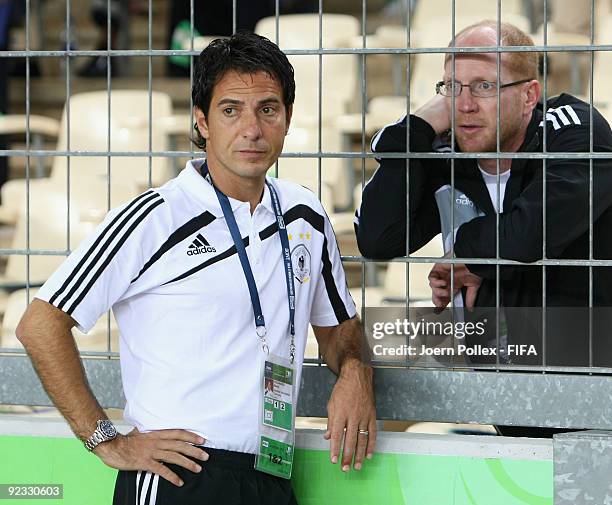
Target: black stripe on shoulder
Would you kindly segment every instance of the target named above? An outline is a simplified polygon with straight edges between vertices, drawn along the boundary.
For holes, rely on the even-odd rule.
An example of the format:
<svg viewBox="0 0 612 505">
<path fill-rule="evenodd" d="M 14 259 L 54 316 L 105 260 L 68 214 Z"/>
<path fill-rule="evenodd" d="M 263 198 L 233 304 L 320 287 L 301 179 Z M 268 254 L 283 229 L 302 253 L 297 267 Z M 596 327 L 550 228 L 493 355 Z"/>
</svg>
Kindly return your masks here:
<svg viewBox="0 0 612 505">
<path fill-rule="evenodd" d="M 64 296 L 58 306 L 61 310 L 68 301 L 81 286 L 90 272 L 100 260 L 118 234 L 122 232 L 129 221 L 142 210 L 145 206 L 151 202 L 156 201 L 160 204 L 164 201 L 159 194 L 152 192 L 151 195 L 144 199 L 130 211 L 112 232 L 101 246 L 96 254 L 87 267 L 83 269 L 81 274 L 72 287 Z M 148 214 L 150 208 L 144 211 L 144 215 Z"/>
<path fill-rule="evenodd" d="M 307 205 L 301 204 L 288 210 L 284 215 L 286 225 L 298 219 L 303 219 L 313 226 L 313 228 L 323 235 L 324 239 L 322 250 L 322 274 L 329 299 L 339 324 L 346 320 L 350 319 L 349 315 L 343 300 L 340 295 L 333 276 L 331 261 L 328 252 L 328 242 L 325 233 L 325 218 L 320 214 Z M 260 238 L 263 240 L 278 232 L 278 226 L 276 222 L 260 232 Z"/>
<path fill-rule="evenodd" d="M 130 235 L 136 228 L 153 209 L 165 202 L 164 201 L 161 197 L 141 213 L 138 217 L 126 231 L 92 277 L 85 288 L 84 288 L 68 310 L 67 312 L 70 316 L 82 300 L 105 269 L 109 264 Z M 82 281 L 76 283 L 76 286 L 80 286 Z"/>
<path fill-rule="evenodd" d="M 216 219 L 214 215 L 207 211 L 193 218 L 174 231 L 168 238 L 164 244 L 156 251 L 143 267 L 136 277 L 130 282 L 133 283 L 136 281 L 157 261 L 167 252 L 176 245 L 184 240 L 195 232 L 208 225 Z M 202 236 L 199 233 L 198 238 Z"/>
<path fill-rule="evenodd" d="M 325 234 L 325 218 L 320 214 L 306 205 L 300 204 L 288 210 L 284 215 L 285 223 L 288 224 L 299 219 L 303 219 L 311 225 L 316 230 L 323 235 L 323 249 L 321 253 L 323 282 L 325 282 L 325 289 L 330 302 L 339 324 L 351 318 L 350 317 L 338 290 L 332 269 L 332 265 L 327 250 L 327 237 Z M 261 240 L 267 238 L 264 233 L 275 234 L 278 230 L 278 225 L 275 223 L 260 233 Z M 272 233 L 267 230 L 272 227 Z"/>
<path fill-rule="evenodd" d="M 324 218 L 311 208 L 303 204 L 299 204 L 284 213 L 284 220 L 286 225 L 298 219 L 302 218 L 311 224 L 319 232 L 324 233 Z M 226 259 L 236 253 L 236 248 L 233 246 L 222 253 L 208 260 L 173 279 L 163 284 L 165 285 L 179 281 L 219 261 Z M 278 232 L 278 224 L 275 222 L 260 232 L 260 239 L 264 240 L 272 236 Z M 243 240 L 244 246 L 247 247 L 250 239 L 246 236 Z"/>
<path fill-rule="evenodd" d="M 339 324 L 351 318 L 350 317 L 343 300 L 339 293 L 333 276 L 332 267 L 327 248 L 328 244 L 327 238 L 325 236 L 322 249 L 322 274 L 329 299 Z"/>
<path fill-rule="evenodd" d="M 150 189 L 133 200 L 107 225 L 94 242 L 71 273 L 66 279 L 62 285 L 49 300 L 51 304 L 58 298 L 76 276 L 104 238 L 110 231 L 118 221 L 128 213 L 137 211 L 134 207 L 141 208 L 144 203 L 159 196 L 159 195 Z M 124 225 L 127 220 L 123 220 L 115 232 Z M 89 270 L 86 268 L 85 273 Z"/>
<path fill-rule="evenodd" d="M 343 299 L 340 295 L 333 276 L 332 267 L 327 248 L 327 237 L 325 234 L 322 255 L 322 260 L 323 268 L 322 272 L 326 286 L 326 290 L 339 324 L 350 318 Z M 330 228 L 334 241 L 338 255 L 338 257 L 341 257 L 337 238 L 334 230 L 330 222 Z M 323 210 L 328 223 L 330 220 L 325 210 Z"/>
<path fill-rule="evenodd" d="M 303 219 L 313 226 L 314 229 L 323 234 L 324 234 L 324 217 L 308 206 L 304 204 L 299 204 L 286 211 L 283 215 L 284 220 L 286 225 L 301 218 Z M 276 221 L 260 232 L 260 239 L 265 240 L 278 232 L 278 225 Z"/>
<path fill-rule="evenodd" d="M 284 215 L 285 223 L 288 224 L 298 219 L 303 219 L 313 226 L 313 228 L 322 234 L 324 238 L 322 249 L 322 273 L 328 296 L 333 309 L 339 324 L 346 320 L 350 319 L 346 307 L 338 290 L 333 276 L 331 260 L 330 260 L 327 247 L 328 243 L 325 233 L 325 218 L 310 207 L 304 204 L 300 204 L 288 210 Z M 274 224 L 259 233 L 262 240 L 278 231 L 277 223 Z"/>
<path fill-rule="evenodd" d="M 310 223 L 320 233 L 324 234 L 324 217 L 308 206 L 304 204 L 299 204 L 285 212 L 283 216 L 286 225 L 301 218 Z M 183 279 L 213 264 L 232 256 L 237 251 L 234 245 L 222 253 L 208 260 L 173 279 L 163 284 L 166 285 Z M 275 222 L 264 229 L 259 234 L 262 241 L 272 236 L 278 232 L 278 224 Z M 246 248 L 249 243 L 249 238 L 246 237 L 242 239 Z"/>
<path fill-rule="evenodd" d="M 209 259 L 201 264 L 196 266 L 171 280 L 168 281 L 163 284 L 164 285 L 179 281 L 194 274 L 195 273 L 213 264 L 223 260 L 232 256 L 237 253 L 235 245 L 233 245 L 225 251 L 220 254 Z M 249 245 L 249 236 L 243 238 L 243 243 L 245 248 Z"/>
</svg>

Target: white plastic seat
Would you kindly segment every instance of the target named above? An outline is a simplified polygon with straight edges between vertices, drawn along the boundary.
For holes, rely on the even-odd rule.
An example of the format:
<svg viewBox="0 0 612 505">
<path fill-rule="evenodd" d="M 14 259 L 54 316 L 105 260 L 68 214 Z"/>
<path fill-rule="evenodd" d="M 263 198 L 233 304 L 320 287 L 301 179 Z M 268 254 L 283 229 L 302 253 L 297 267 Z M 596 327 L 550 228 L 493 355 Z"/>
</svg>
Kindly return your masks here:
<svg viewBox="0 0 612 505">
<path fill-rule="evenodd" d="M 103 152 L 109 150 L 117 152 L 133 152 L 164 151 L 168 149 L 168 137 L 165 119 L 171 116 L 172 107 L 169 95 L 159 92 L 151 93 L 152 126 L 151 131 L 151 142 L 149 146 L 149 92 L 145 90 L 113 90 L 110 95 L 110 119 L 108 113 L 108 91 L 90 92 L 73 95 L 65 107 L 60 124 L 57 151 Z M 69 173 L 71 203 L 92 209 L 107 209 L 109 186 L 111 194 L 110 206 L 114 207 L 147 188 L 150 182 L 153 187 L 162 184 L 173 176 L 168 158 L 141 156 L 111 156 L 109 161 L 109 156 L 71 156 L 69 162 L 67 156 L 56 156 L 53 161 L 50 177 L 30 180 L 31 201 L 38 199 L 37 191 L 42 195 L 50 191 L 66 194 Z M 2 218 L 10 222 L 15 222 L 20 212 L 25 213 L 26 203 L 26 185 L 24 180 L 10 180 L 2 186 Z M 70 135 L 68 138 L 68 123 L 70 123 Z"/>
<path fill-rule="evenodd" d="M 612 52 L 608 51 L 596 51 L 594 59 L 593 92 L 593 98 L 594 104 L 606 118 L 608 122 L 612 121 L 612 88 L 610 85 L 610 69 L 612 66 Z M 612 44 L 612 15 L 608 14 L 601 22 L 601 29 L 597 33 L 597 44 Z M 589 99 L 588 94 L 584 100 Z"/>
<path fill-rule="evenodd" d="M 365 116 L 365 129 L 366 139 L 387 125 L 395 121 L 405 115 L 407 110 L 407 100 L 406 96 L 388 95 L 375 96 L 369 101 L 366 115 Z M 356 135 L 361 133 L 362 129 L 362 117 L 361 113 L 353 113 L 340 116 L 333 122 L 336 128 L 344 134 Z M 414 104 L 412 101 L 410 112 L 414 112 Z"/>
<path fill-rule="evenodd" d="M 324 122 L 345 112 L 348 104 L 356 98 L 358 83 L 358 69 L 356 55 L 323 55 L 322 60 L 322 118 Z M 295 123 L 317 125 L 319 117 L 319 77 L 320 73 L 319 56 L 315 55 L 289 55 L 288 58 L 294 67 L 297 86 L 293 115 Z M 319 14 L 281 15 L 278 20 L 279 26 L 278 44 L 281 49 L 319 49 Z M 323 14 L 322 19 L 322 48 L 352 48 L 352 39 L 359 34 L 360 28 L 359 20 L 353 16 L 338 14 Z M 261 20 L 256 25 L 255 32 L 276 42 L 276 18 L 269 17 Z"/>
<path fill-rule="evenodd" d="M 69 144 L 71 150 L 88 151 L 149 151 L 149 94 L 147 90 L 124 90 L 110 92 L 110 118 L 108 112 L 108 102 L 109 96 L 106 91 L 82 93 L 73 96 L 70 101 L 70 136 L 68 139 L 67 128 L 61 128 L 58 144 L 58 150 L 67 149 Z M 148 187 L 149 171 L 149 157 L 129 157 L 119 156 L 112 159 L 111 169 L 115 176 L 120 178 L 122 182 L 133 182 L 144 188 Z M 170 116 L 172 112 L 171 96 L 160 92 L 151 92 L 151 139 L 150 150 L 155 151 L 167 150 L 168 144 L 166 131 L 157 124 L 157 118 Z M 107 179 L 108 157 L 73 157 L 70 162 L 71 177 L 87 179 Z M 172 175 L 166 158 L 152 158 L 152 180 L 154 186 L 170 179 Z M 66 158 L 57 158 L 51 174 L 51 178 L 65 183 L 67 166 Z M 65 107 L 61 125 L 67 126 L 69 108 Z"/>
<path fill-rule="evenodd" d="M 377 307 L 391 305 L 405 305 L 406 291 L 406 263 L 400 262 L 389 262 L 384 277 L 383 286 L 365 287 L 365 302 L 367 307 Z M 409 263 L 410 273 L 408 291 L 411 306 L 433 306 L 431 302 L 431 290 L 429 286 L 428 276 L 434 263 Z M 443 257 L 443 252 L 441 235 L 437 235 L 418 251 L 411 256 L 419 257 Z M 361 307 L 362 299 L 361 288 L 352 288 L 351 293 L 357 306 Z"/>
<path fill-rule="evenodd" d="M 331 201 L 327 211 L 333 212 L 335 207 L 344 208 L 349 204 L 352 196 L 352 187 L 344 160 L 340 158 L 321 158 L 321 183 L 328 187 L 331 195 Z M 288 179 L 307 187 L 317 194 L 318 188 L 318 158 L 303 158 L 279 158 L 279 177 Z M 287 153 L 314 152 L 318 152 L 318 133 L 314 127 L 294 125 L 293 122 L 285 139 L 283 152 Z M 321 148 L 323 152 L 336 152 L 341 150 L 341 138 L 339 132 L 330 125 L 327 129 L 327 135 L 323 136 Z M 270 168 L 270 174 L 275 174 L 275 165 Z"/>
<path fill-rule="evenodd" d="M 450 27 L 452 11 L 452 0 L 428 0 L 417 2 L 414 14 L 412 16 L 412 26 L 419 34 L 424 33 L 428 33 L 424 28 L 432 18 L 447 19 Z M 497 20 L 497 2 L 484 2 L 481 0 L 454 0 L 455 8 L 455 15 L 457 18 L 462 17 L 471 16 L 480 20 L 488 19 Z M 514 15 L 524 15 L 523 4 L 523 0 L 503 0 L 501 5 L 502 11 L 502 21 L 512 22 L 509 18 Z M 448 36 L 448 40 L 450 40 L 450 30 L 444 31 L 444 24 L 438 28 L 440 34 Z M 457 32 L 462 28 L 457 27 Z M 530 31 L 528 26 L 526 31 Z"/>
<path fill-rule="evenodd" d="M 0 280 L 6 290 L 13 291 L 26 285 L 39 286 L 54 272 L 65 258 L 60 252 L 74 249 L 100 222 L 110 207 L 116 207 L 137 195 L 150 185 L 161 185 L 172 176 L 170 165 L 166 158 L 111 156 L 110 163 L 107 156 L 74 156 L 70 158 L 69 171 L 66 157 L 55 157 L 50 177 L 30 180 L 28 191 L 25 179 L 9 181 L 2 189 L 4 208 L 9 208 L 11 220 L 16 224 L 11 247 L 18 251 L 29 250 L 57 251 L 59 254 L 8 254 L 6 269 Z M 110 119 L 108 115 L 108 95 L 106 91 L 79 94 L 72 97 L 63 113 L 57 147 L 57 151 L 115 151 L 126 152 L 163 151 L 168 149 L 167 134 L 172 112 L 170 98 L 166 93 L 151 93 L 152 127 L 149 140 L 149 91 L 113 91 L 110 96 Z M 0 307 L 0 312 L 6 311 L 5 319 L 7 327 L 4 335 L 14 336 L 14 327 L 10 325 L 11 317 L 18 320 L 14 307 L 26 299 L 17 291 L 9 295 L 6 307 Z M 85 346 L 87 350 L 104 350 L 96 329 L 91 331 Z M 29 217 L 26 211 L 26 190 L 29 195 Z M 68 119 L 70 119 L 70 136 L 68 137 Z"/>
<path fill-rule="evenodd" d="M 75 248 L 85 237 L 89 235 L 104 217 L 104 212 L 80 209 L 76 204 L 71 207 L 69 243 L 67 230 L 68 222 L 66 200 L 63 194 L 50 191 L 36 200 L 28 221 L 24 213 L 19 215 L 11 243 L 11 248 L 17 250 L 24 250 L 29 246 L 29 250 L 64 251 Z M 45 282 L 66 257 L 60 254 L 56 255 L 36 254 L 30 255 L 28 260 L 27 256 L 22 254 L 9 254 L 7 258 L 6 268 L 0 279 L 0 283 L 9 289 L 23 287 L 28 282 L 32 285 L 39 285 Z M 29 244 L 27 239 L 29 227 Z"/>
<path fill-rule="evenodd" d="M 0 336 L 0 347 L 9 348 L 23 349 L 21 342 L 17 339 L 15 332 L 19 322 L 28 305 L 27 292 L 23 289 L 11 293 L 6 304 Z M 106 317 L 101 317 L 94 327 L 86 334 L 74 327 L 72 333 L 80 351 L 108 351 L 108 323 Z M 114 352 L 118 352 L 118 343 L 119 331 L 114 317 L 111 315 L 110 333 L 111 337 L 111 346 L 110 350 Z M 39 289 L 32 288 L 29 293 L 30 298 L 33 299 Z"/>
<path fill-rule="evenodd" d="M 278 21 L 279 31 L 278 44 L 281 49 L 294 49 L 319 48 L 320 25 L 319 14 L 292 14 L 279 16 Z M 322 29 L 321 44 L 322 48 L 351 48 L 352 37 L 359 34 L 360 28 L 360 20 L 350 15 L 324 13 L 321 20 Z M 255 32 L 266 37 L 276 43 L 276 19 L 273 15 L 260 20 L 255 27 Z"/>
</svg>

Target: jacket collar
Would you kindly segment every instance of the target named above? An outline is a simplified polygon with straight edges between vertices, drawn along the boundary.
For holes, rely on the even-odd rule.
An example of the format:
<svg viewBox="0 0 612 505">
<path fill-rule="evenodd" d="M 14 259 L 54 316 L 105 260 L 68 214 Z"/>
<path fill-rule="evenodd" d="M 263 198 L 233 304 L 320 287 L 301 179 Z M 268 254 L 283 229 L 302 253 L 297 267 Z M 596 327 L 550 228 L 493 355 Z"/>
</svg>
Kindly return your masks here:
<svg viewBox="0 0 612 505">
<path fill-rule="evenodd" d="M 513 201 L 517 198 L 521 191 L 523 178 L 525 174 L 525 168 L 530 160 L 523 158 L 516 158 L 512 161 L 511 170 L 511 174 L 506 187 L 506 192 L 504 197 L 503 208 L 503 212 L 509 212 Z M 540 138 L 539 126 L 543 116 L 542 109 L 542 105 L 538 104 L 534 110 L 526 132 L 524 141 L 518 151 L 527 153 L 538 151 L 541 143 Z"/>
</svg>

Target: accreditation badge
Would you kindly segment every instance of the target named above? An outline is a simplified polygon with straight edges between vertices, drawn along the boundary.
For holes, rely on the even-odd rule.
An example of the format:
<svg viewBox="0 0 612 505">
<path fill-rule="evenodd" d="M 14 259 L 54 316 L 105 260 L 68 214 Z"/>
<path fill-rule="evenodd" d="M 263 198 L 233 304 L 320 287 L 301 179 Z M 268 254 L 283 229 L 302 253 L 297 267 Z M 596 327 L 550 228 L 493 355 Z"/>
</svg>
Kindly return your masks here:
<svg viewBox="0 0 612 505">
<path fill-rule="evenodd" d="M 294 448 L 295 397 L 295 383 L 296 373 L 294 367 L 289 360 L 273 355 L 267 355 L 263 363 L 261 377 L 259 433 L 259 446 L 255 466 L 257 470 L 283 478 L 290 479 L 292 471 Z"/>
</svg>

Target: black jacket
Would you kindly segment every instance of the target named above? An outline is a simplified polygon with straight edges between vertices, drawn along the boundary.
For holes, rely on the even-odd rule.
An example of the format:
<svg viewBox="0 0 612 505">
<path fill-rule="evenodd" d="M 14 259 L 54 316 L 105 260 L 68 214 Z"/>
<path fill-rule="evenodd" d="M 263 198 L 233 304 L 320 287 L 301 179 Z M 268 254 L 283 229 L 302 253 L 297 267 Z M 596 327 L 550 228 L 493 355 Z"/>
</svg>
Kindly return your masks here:
<svg viewBox="0 0 612 505">
<path fill-rule="evenodd" d="M 519 261 L 526 265 L 500 266 L 500 296 L 504 307 L 538 308 L 542 306 L 543 267 L 529 264 L 543 257 L 543 161 L 539 159 L 513 159 L 499 221 L 499 249 L 501 258 Z M 546 168 L 546 256 L 550 259 L 589 259 L 589 159 L 547 159 Z M 406 255 L 406 159 L 380 158 L 379 168 L 364 189 L 362 204 L 357 213 L 356 235 L 360 250 L 366 258 L 387 259 Z M 589 267 L 567 266 L 547 266 L 546 271 L 546 307 L 559 307 L 547 317 L 547 340 L 553 338 L 566 358 L 572 342 L 584 342 L 588 329 Z M 541 104 L 533 113 L 520 152 L 543 152 L 543 130 L 546 126 L 547 152 L 590 152 L 590 118 L 589 105 L 570 95 L 563 94 L 549 100 L 545 123 Z M 487 189 L 475 159 L 455 159 L 455 187 L 469 197 L 484 216 L 473 219 L 459 228 L 455 243 L 455 255 L 459 258 L 496 258 L 496 215 Z M 440 231 L 440 220 L 434 194 L 437 189 L 451 181 L 450 159 L 424 159 L 410 160 L 410 253 L 419 249 Z M 612 259 L 612 159 L 594 159 L 593 164 L 593 259 Z M 612 267 L 593 267 L 593 306 L 611 308 L 599 310 L 595 318 L 598 347 L 611 338 L 604 337 L 604 326 L 611 332 L 607 315 L 612 309 Z M 374 138 L 373 149 L 377 152 L 406 152 L 406 118 L 396 124 L 386 127 Z M 410 152 L 434 152 L 439 141 L 430 125 L 416 116 L 410 116 Z M 483 279 L 476 302 L 478 307 L 496 307 L 496 268 L 488 265 L 468 265 L 469 269 Z M 612 130 L 597 110 L 593 108 L 593 152 L 612 152 Z M 514 323 L 514 342 L 536 342 L 541 332 L 541 311 L 534 310 L 528 326 Z M 571 364 L 584 364 L 589 359 L 583 344 Z M 597 347 L 595 356 L 608 353 L 607 349 Z M 569 318 L 568 308 L 581 308 Z M 555 355 L 553 351 L 546 364 L 570 364 L 551 362 Z"/>
</svg>

